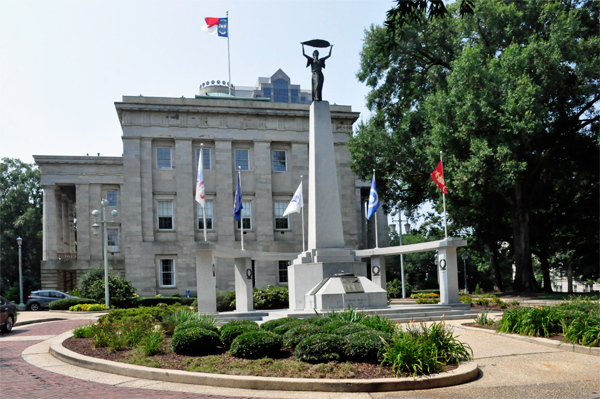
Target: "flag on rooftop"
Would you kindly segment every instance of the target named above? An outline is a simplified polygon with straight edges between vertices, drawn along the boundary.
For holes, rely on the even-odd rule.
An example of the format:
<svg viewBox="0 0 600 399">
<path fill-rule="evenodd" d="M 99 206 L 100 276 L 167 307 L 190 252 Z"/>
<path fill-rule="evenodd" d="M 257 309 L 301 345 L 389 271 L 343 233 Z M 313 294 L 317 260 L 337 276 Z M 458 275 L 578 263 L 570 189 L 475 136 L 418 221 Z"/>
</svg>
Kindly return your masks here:
<svg viewBox="0 0 600 399">
<path fill-rule="evenodd" d="M 439 163 L 439 164 L 431 174 L 432 179 L 443 193 L 444 194 L 448 194 L 448 191 L 445 182 L 443 174 L 443 165 L 441 159 Z"/>
<path fill-rule="evenodd" d="M 217 35 L 221 37 L 228 37 L 228 18 L 205 17 L 206 25 L 202 26 L 201 29 L 206 32 L 213 35 Z"/>
<path fill-rule="evenodd" d="M 301 182 L 293 197 L 288 206 L 282 216 L 286 216 L 291 213 L 300 213 L 303 206 L 303 205 L 302 182 Z"/>
<path fill-rule="evenodd" d="M 369 201 L 368 204 L 367 219 L 371 219 L 370 218 L 377 210 L 380 204 L 377 192 L 375 180 L 375 175 L 373 175 L 372 183 L 370 191 Z"/>
</svg>

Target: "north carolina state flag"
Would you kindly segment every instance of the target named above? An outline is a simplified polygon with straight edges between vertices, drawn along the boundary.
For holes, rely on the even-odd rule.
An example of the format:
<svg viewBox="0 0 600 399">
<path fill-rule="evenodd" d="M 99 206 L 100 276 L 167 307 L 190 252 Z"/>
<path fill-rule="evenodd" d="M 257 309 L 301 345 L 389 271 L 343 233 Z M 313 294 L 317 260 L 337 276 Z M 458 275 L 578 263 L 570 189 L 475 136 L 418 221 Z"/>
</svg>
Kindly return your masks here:
<svg viewBox="0 0 600 399">
<path fill-rule="evenodd" d="M 441 159 L 439 163 L 439 164 L 431 174 L 432 179 L 444 194 L 448 194 L 448 191 L 446 187 L 444 178 L 443 173 L 443 167 Z"/>
<path fill-rule="evenodd" d="M 223 18 L 207 17 L 205 19 L 206 25 L 202 26 L 200 29 L 210 34 L 216 35 L 222 37 L 228 37 L 228 18 Z"/>
</svg>

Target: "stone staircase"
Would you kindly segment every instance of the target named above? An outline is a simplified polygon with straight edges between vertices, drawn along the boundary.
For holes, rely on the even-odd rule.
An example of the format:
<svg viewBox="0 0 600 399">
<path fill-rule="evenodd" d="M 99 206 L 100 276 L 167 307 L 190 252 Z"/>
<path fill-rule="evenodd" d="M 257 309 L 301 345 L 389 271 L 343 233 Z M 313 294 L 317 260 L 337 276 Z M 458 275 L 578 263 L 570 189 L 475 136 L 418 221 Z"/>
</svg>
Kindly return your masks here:
<svg viewBox="0 0 600 399">
<path fill-rule="evenodd" d="M 413 321 L 418 322 L 464 319 L 474 319 L 483 311 L 474 309 L 472 311 L 469 304 L 442 305 L 436 304 L 428 305 L 398 305 L 385 308 L 363 310 L 365 313 L 378 315 L 401 323 Z M 316 316 L 316 312 L 298 311 L 290 311 L 286 309 L 277 310 L 246 312 L 225 312 L 219 313 L 216 317 L 219 324 L 223 324 L 229 321 L 237 319 L 243 319 L 252 320 L 260 323 L 285 317 L 293 317 L 302 319 Z"/>
</svg>

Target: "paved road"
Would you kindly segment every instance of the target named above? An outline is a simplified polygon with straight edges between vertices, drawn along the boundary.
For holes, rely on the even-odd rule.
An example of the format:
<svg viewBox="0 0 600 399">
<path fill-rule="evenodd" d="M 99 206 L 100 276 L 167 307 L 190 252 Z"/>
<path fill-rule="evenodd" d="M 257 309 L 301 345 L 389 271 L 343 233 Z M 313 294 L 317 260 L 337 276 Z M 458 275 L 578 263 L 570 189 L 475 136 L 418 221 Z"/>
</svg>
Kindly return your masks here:
<svg viewBox="0 0 600 399">
<path fill-rule="evenodd" d="M 480 376 L 476 381 L 464 385 L 429 390 L 367 394 L 363 393 L 349 394 L 244 390 L 169 383 L 137 379 L 92 371 L 65 364 L 50 356 L 43 341 L 89 321 L 85 320 L 67 320 L 17 326 L 12 333 L 0 336 L 0 391 L 5 398 L 47 399 L 52 398 L 68 399 L 75 398 L 215 398 L 252 397 L 275 398 L 379 399 L 406 398 L 508 398 L 513 399 L 562 398 L 600 398 L 600 357 L 568 352 L 508 338 L 462 328 L 455 321 L 454 329 L 460 340 L 471 346 L 481 371 Z M 33 365 L 24 360 L 22 354 L 27 348 L 26 357 Z"/>
</svg>

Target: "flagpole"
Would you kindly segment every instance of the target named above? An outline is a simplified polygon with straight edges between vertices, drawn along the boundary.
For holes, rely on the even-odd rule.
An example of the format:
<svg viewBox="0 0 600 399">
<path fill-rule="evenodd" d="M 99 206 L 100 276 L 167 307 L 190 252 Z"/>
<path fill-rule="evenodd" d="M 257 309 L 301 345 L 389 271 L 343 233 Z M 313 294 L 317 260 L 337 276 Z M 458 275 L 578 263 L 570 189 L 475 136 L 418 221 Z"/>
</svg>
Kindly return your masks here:
<svg viewBox="0 0 600 399">
<path fill-rule="evenodd" d="M 243 228 L 243 210 L 244 209 L 240 210 L 240 222 L 241 242 L 241 250 L 245 250 L 244 247 L 244 240 L 243 233 L 244 235 Z M 240 185 L 240 199 L 242 196 L 242 191 L 241 172 L 241 166 L 238 166 L 238 177 Z"/>
<path fill-rule="evenodd" d="M 378 228 L 377 215 L 377 211 L 374 212 L 375 222 L 375 238 L 376 244 L 375 248 L 378 248 Z M 373 169 L 373 178 L 375 178 L 375 169 Z"/>
<path fill-rule="evenodd" d="M 207 241 L 206 222 L 206 200 L 204 201 L 203 212 L 203 227 L 204 237 L 204 241 Z M 199 165 L 202 169 L 203 172 L 203 143 L 201 143 L 200 155 L 199 159 L 199 163 L 202 163 L 202 165 Z"/>
<path fill-rule="evenodd" d="M 302 208 L 302 236 L 303 252 L 305 252 L 306 251 L 305 246 L 305 238 L 304 213 L 304 203 L 300 204 L 302 205 L 301 210 Z M 303 177 L 301 174 L 301 185 L 303 182 Z M 304 198 L 303 194 L 302 196 L 302 200 Z"/>
<path fill-rule="evenodd" d="M 229 79 L 229 83 L 228 87 L 229 91 L 229 96 L 231 96 L 231 81 L 230 62 L 230 48 L 229 41 L 230 31 L 229 26 L 228 11 L 226 11 L 227 23 L 227 30 L 228 50 L 228 65 Z"/>
<path fill-rule="evenodd" d="M 447 226 L 446 207 L 445 194 L 443 191 L 443 199 L 444 217 L 444 221 L 445 235 L 445 239 L 449 238 L 448 237 L 447 232 Z M 442 171 L 443 169 L 443 164 L 442 155 L 442 151 L 440 151 L 440 161 L 442 164 Z"/>
</svg>

